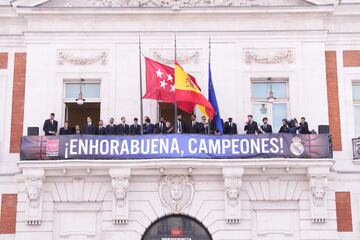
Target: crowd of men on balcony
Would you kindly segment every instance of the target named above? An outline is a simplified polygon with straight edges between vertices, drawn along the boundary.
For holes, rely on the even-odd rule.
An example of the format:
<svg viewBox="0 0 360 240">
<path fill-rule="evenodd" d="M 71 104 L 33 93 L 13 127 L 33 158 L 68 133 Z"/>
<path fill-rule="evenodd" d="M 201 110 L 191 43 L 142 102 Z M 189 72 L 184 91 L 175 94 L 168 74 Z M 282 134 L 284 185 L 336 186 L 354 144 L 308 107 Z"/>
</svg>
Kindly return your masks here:
<svg viewBox="0 0 360 240">
<path fill-rule="evenodd" d="M 191 123 L 187 124 L 182 120 L 182 116 L 180 113 L 177 117 L 177 123 L 175 126 L 170 122 L 165 120 L 164 117 L 160 117 L 159 122 L 153 124 L 148 116 L 144 117 L 143 134 L 162 134 L 181 133 L 204 134 L 220 134 L 219 130 L 215 127 L 215 124 L 212 120 L 209 125 L 205 116 L 201 117 L 201 122 L 196 122 L 196 115 L 192 114 L 191 117 Z M 115 124 L 114 119 L 110 117 L 109 124 L 105 125 L 101 119 L 96 126 L 92 121 L 91 117 L 87 117 L 86 125 L 85 123 L 81 128 L 80 125 L 76 125 L 74 129 L 70 128 L 67 121 L 64 122 L 64 126 L 60 128 L 59 135 L 81 134 L 100 135 L 141 135 L 141 126 L 137 118 L 134 118 L 134 123 L 130 125 L 126 123 L 125 117 L 121 117 L 121 124 Z M 299 123 L 295 118 L 288 121 L 287 119 L 282 119 L 283 123 L 278 133 L 289 133 L 310 134 L 307 121 L 306 123 L 304 116 Z M 274 133 L 272 127 L 268 122 L 268 118 L 264 117 L 262 120 L 263 124 L 261 126 L 254 120 L 252 115 L 248 115 L 244 128 L 246 134 Z M 49 119 L 45 120 L 43 127 L 44 135 L 57 135 L 58 123 L 55 119 L 55 114 L 51 113 Z M 228 118 L 224 125 L 222 119 L 223 131 L 224 134 L 238 134 L 236 122 L 235 124 L 232 118 Z"/>
</svg>

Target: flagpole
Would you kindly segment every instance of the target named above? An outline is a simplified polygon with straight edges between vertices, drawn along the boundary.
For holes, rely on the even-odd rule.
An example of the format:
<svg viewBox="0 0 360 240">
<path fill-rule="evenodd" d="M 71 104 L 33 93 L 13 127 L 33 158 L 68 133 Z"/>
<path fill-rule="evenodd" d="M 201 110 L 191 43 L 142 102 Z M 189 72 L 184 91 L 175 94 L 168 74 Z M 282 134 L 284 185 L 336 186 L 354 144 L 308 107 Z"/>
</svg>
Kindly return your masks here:
<svg viewBox="0 0 360 240">
<path fill-rule="evenodd" d="M 143 105 L 142 88 L 142 66 L 141 45 L 141 36 L 139 36 L 139 69 L 140 75 L 139 79 L 140 83 L 140 90 L 139 94 L 140 102 L 140 131 L 141 135 L 143 135 Z"/>
<path fill-rule="evenodd" d="M 174 124 L 175 132 L 176 134 L 178 129 L 177 118 L 177 102 L 175 98 L 174 105 Z M 174 41 L 174 64 L 176 63 L 177 59 L 177 47 L 176 34 L 175 32 Z M 174 83 L 175 85 L 176 78 L 175 73 L 175 69 L 174 71 Z"/>
<path fill-rule="evenodd" d="M 209 54 L 208 59 L 208 74 L 210 74 L 210 70 L 211 58 L 211 36 L 209 36 L 209 51 L 208 56 Z M 208 133 L 210 136 L 211 132 L 211 124 L 210 119 L 209 117 L 208 124 Z"/>
</svg>

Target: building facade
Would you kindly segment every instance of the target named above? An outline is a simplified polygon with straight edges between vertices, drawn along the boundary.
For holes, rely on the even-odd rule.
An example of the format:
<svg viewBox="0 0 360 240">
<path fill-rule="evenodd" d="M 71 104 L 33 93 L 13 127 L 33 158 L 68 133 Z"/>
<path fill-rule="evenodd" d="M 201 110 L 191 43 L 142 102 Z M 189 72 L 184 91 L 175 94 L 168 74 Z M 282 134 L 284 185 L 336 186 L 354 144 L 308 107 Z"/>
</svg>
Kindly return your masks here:
<svg viewBox="0 0 360 240">
<path fill-rule="evenodd" d="M 30 240 L 53 239 L 83 240 L 88 239 L 187 239 L 180 233 L 185 230 L 193 231 L 193 239 L 233 240 L 246 239 L 329 239 L 354 240 L 360 238 L 360 167 L 352 140 L 360 135 L 360 3 L 355 0 L 282 0 L 186 1 L 64 0 L 0 0 L 0 194 L 1 200 L 0 239 Z M 204 93 L 207 93 L 208 63 L 211 58 L 212 75 L 222 118 L 232 117 L 241 134 L 248 114 L 253 114 L 258 122 L 266 115 L 277 132 L 283 118 L 306 117 L 310 128 L 317 131 L 319 125 L 329 125 L 332 138 L 333 158 L 320 159 L 282 158 L 260 159 L 164 159 L 20 161 L 20 141 L 30 127 L 39 127 L 41 131 L 44 120 L 53 112 L 60 125 L 66 120 L 81 125 L 88 114 L 107 122 L 112 116 L 118 124 L 123 115 L 130 122 L 135 117 L 140 117 L 140 80 L 145 87 L 145 73 L 143 55 L 171 66 L 175 56 L 175 38 L 177 61 L 196 78 Z M 170 106 L 151 100 L 144 100 L 144 114 L 155 120 L 162 114 L 174 115 Z M 80 110 L 75 101 L 81 84 L 86 102 Z M 269 102 L 264 94 L 270 85 L 277 99 Z M 161 221 L 166 219 L 183 225 L 168 229 Z"/>
</svg>

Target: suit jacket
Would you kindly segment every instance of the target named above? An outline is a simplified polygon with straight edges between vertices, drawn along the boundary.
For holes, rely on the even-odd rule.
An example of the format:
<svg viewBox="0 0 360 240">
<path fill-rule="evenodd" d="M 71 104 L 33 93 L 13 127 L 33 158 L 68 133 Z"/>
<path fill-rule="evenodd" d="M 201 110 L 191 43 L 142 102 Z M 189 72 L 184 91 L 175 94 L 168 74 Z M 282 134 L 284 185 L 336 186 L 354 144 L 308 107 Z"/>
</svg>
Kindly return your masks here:
<svg viewBox="0 0 360 240">
<path fill-rule="evenodd" d="M 114 123 L 112 126 L 110 124 L 106 126 L 106 135 L 116 135 L 117 133 L 117 127 Z"/>
<path fill-rule="evenodd" d="M 154 132 L 158 134 L 161 133 L 166 133 L 166 129 L 165 122 L 162 122 L 162 127 L 159 121 L 158 123 L 155 124 L 154 128 Z"/>
<path fill-rule="evenodd" d="M 211 129 L 210 128 L 211 134 L 220 134 L 219 131 L 218 126 L 217 128 L 215 119 L 212 119 L 210 123 Z M 222 117 L 221 120 L 221 124 L 223 128 L 224 131 L 224 123 Z"/>
<path fill-rule="evenodd" d="M 193 122 L 191 122 L 188 130 L 190 130 L 187 132 L 192 133 L 200 133 L 200 123 L 195 121 L 194 125 Z"/>
<path fill-rule="evenodd" d="M 130 130 L 129 127 L 129 125 L 127 124 L 123 125 L 122 123 L 117 126 L 118 130 L 118 134 L 121 135 L 128 135 Z"/>
<path fill-rule="evenodd" d="M 265 127 L 265 125 L 261 125 L 261 129 L 266 133 L 273 133 L 272 128 L 273 127 L 269 124 L 268 123 Z"/>
<path fill-rule="evenodd" d="M 135 127 L 135 124 L 132 124 L 130 127 L 129 133 L 131 134 L 129 135 L 140 135 L 141 133 L 141 128 L 140 124 L 137 124 Z"/>
<path fill-rule="evenodd" d="M 299 125 L 298 129 L 300 134 L 310 134 L 309 128 L 308 127 L 308 123 L 306 122 L 303 123 L 305 124 L 299 123 Z"/>
<path fill-rule="evenodd" d="M 208 127 L 209 125 L 207 124 L 199 123 L 199 133 L 202 134 L 208 134 L 209 132 L 209 127 Z"/>
<path fill-rule="evenodd" d="M 237 127 L 236 123 L 233 122 L 231 123 L 227 121 L 228 122 L 225 122 L 224 130 L 224 134 L 237 134 Z"/>
<path fill-rule="evenodd" d="M 165 127 L 165 133 L 168 134 L 174 133 L 174 126 L 170 126 L 169 128 L 165 126 L 164 129 Z"/>
<path fill-rule="evenodd" d="M 46 119 L 48 120 L 45 120 L 43 127 L 43 131 L 44 131 L 46 136 L 49 135 L 56 135 L 57 130 L 58 126 L 58 122 L 55 120 L 54 119 L 52 124 L 50 119 Z M 55 132 L 55 134 L 51 134 L 48 132 L 53 131 Z"/>
<path fill-rule="evenodd" d="M 106 127 L 102 126 L 101 128 L 99 127 L 97 127 L 97 131 L 96 134 L 99 135 L 106 135 Z"/>
<path fill-rule="evenodd" d="M 258 125 L 256 121 L 252 121 L 250 124 L 246 124 L 244 128 L 244 131 L 246 131 L 246 134 L 256 134 L 254 133 L 259 132 Z"/>
<path fill-rule="evenodd" d="M 288 133 L 289 132 L 289 128 L 288 127 L 283 125 L 283 127 L 282 125 L 278 133 Z"/>
<path fill-rule="evenodd" d="M 177 129 L 174 130 L 176 130 L 175 133 L 180 133 L 179 130 L 179 126 L 181 126 L 181 133 L 186 133 L 187 131 L 187 127 L 185 123 L 183 122 L 185 121 L 180 120 L 182 121 L 177 120 L 178 122 L 177 121 L 178 125 L 177 123 Z M 179 123 L 180 121 L 180 125 Z"/>
<path fill-rule="evenodd" d="M 63 127 L 61 127 L 59 131 L 59 135 L 69 135 L 73 133 L 73 132 L 70 128 L 66 128 L 66 129 Z"/>
<path fill-rule="evenodd" d="M 155 130 L 154 124 L 150 123 L 148 124 L 144 124 L 143 134 L 153 134 L 154 132 L 154 128 Z"/>
<path fill-rule="evenodd" d="M 86 123 L 83 127 L 82 134 L 84 134 L 95 135 L 97 132 L 97 127 L 93 124 L 90 125 L 90 126 L 87 124 Z"/>
</svg>

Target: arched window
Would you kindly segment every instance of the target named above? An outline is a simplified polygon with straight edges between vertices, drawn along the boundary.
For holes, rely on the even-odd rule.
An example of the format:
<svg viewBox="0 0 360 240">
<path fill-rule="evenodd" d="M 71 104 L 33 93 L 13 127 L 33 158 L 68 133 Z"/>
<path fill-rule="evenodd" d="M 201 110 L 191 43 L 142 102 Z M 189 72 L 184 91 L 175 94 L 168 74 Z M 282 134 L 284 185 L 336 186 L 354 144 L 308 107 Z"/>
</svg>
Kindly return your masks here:
<svg viewBox="0 0 360 240">
<path fill-rule="evenodd" d="M 212 240 L 211 236 L 207 229 L 206 229 L 204 225 L 195 219 L 188 216 L 180 215 L 169 215 L 171 216 L 166 216 L 157 220 L 153 223 L 150 226 L 145 232 L 141 240 Z"/>
</svg>

